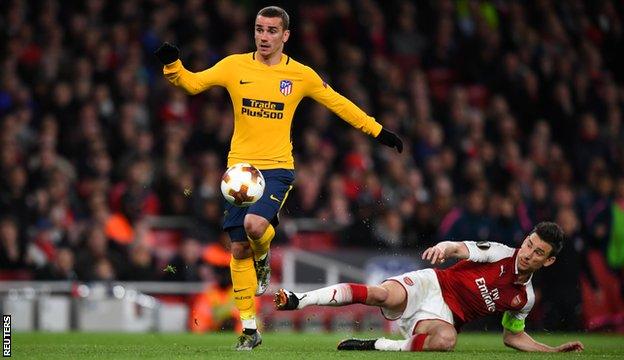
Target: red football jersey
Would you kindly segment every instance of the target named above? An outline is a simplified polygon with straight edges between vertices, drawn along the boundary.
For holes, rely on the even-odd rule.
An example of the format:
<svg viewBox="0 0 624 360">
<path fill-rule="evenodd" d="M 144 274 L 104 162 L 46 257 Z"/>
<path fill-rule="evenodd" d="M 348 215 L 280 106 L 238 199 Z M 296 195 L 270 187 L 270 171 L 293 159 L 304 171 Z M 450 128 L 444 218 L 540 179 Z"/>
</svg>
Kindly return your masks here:
<svg viewBox="0 0 624 360">
<path fill-rule="evenodd" d="M 452 311 L 458 326 L 479 317 L 506 311 L 519 320 L 524 320 L 532 308 L 535 299 L 530 277 L 526 283 L 520 283 L 517 279 L 518 274 L 517 261 L 518 249 L 514 249 L 498 243 L 464 241 L 469 251 L 469 257 L 446 269 L 435 269 L 444 300 Z"/>
</svg>

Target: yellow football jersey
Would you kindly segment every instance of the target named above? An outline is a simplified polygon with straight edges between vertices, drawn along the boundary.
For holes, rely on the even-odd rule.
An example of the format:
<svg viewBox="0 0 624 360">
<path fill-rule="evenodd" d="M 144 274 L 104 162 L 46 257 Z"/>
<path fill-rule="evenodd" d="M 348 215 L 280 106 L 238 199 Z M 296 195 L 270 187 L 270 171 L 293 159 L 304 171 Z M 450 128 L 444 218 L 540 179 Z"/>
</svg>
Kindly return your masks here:
<svg viewBox="0 0 624 360">
<path fill-rule="evenodd" d="M 323 81 L 314 70 L 283 54 L 280 64 L 269 66 L 256 60 L 255 52 L 228 56 L 210 68 L 200 72 L 194 73 L 185 69 L 180 60 L 165 66 L 163 71 L 166 78 L 173 84 L 183 89 L 190 94 L 196 94 L 214 86 L 222 86 L 226 88 L 232 100 L 234 116 L 234 129 L 228 161 L 228 166 L 241 162 L 248 162 L 261 169 L 273 169 L 277 168 L 294 169 L 291 138 L 291 125 L 295 111 L 302 98 L 308 96 L 324 105 L 354 127 L 375 137 L 380 133 L 382 126 L 346 98 L 339 94 Z"/>
</svg>

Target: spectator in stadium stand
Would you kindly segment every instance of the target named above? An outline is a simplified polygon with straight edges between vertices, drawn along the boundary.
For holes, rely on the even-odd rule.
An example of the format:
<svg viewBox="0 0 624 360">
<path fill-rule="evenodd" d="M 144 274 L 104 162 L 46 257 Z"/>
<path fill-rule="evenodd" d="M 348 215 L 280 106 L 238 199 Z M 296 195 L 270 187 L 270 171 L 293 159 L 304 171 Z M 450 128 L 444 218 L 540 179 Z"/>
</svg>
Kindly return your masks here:
<svg viewBox="0 0 624 360">
<path fill-rule="evenodd" d="M 434 214 L 428 209 L 429 204 L 423 201 L 417 201 L 414 206 L 414 212 L 411 218 L 406 221 L 406 227 L 408 227 L 406 238 L 408 248 L 424 248 L 432 246 L 435 242 L 437 233 L 437 229 L 435 221 L 433 217 Z"/>
<path fill-rule="evenodd" d="M 124 272 L 120 276 L 120 280 L 135 281 L 154 281 L 158 280 L 156 263 L 155 263 L 154 258 L 148 245 L 139 242 L 129 246 L 128 251 L 128 262 Z"/>
<path fill-rule="evenodd" d="M 22 240 L 19 239 L 20 235 L 16 221 L 10 217 L 3 217 L 0 221 L 0 268 L 7 270 L 9 269 L 13 270 L 25 268 L 27 264 L 26 251 L 26 243 Z"/>
<path fill-rule="evenodd" d="M 550 266 L 554 263 L 562 248 L 565 235 L 556 223 L 544 222 L 538 224 L 524 240 L 519 248 L 512 248 L 501 244 L 484 241 L 442 242 L 424 251 L 421 258 L 434 264 L 440 264 L 449 259 L 460 259 L 458 263 L 446 269 L 426 269 L 410 272 L 387 279 L 380 285 L 369 285 L 344 283 L 302 293 L 296 293 L 283 289 L 278 290 L 274 299 L 277 310 L 298 310 L 311 305 L 330 306 L 344 306 L 352 304 L 362 304 L 379 307 L 385 318 L 397 321 L 404 340 L 374 339 L 367 340 L 347 339 L 339 343 L 338 350 L 427 351 L 450 351 L 454 349 L 457 339 L 457 331 L 467 322 L 490 315 L 502 313 L 503 339 L 505 345 L 521 351 L 538 352 L 559 352 L 584 351 L 584 345 L 578 341 L 568 342 L 554 347 L 537 342 L 525 332 L 525 321 L 535 302 L 535 296 L 531 282 L 533 274 L 541 268 Z M 566 293 L 575 290 L 567 288 Z"/>
<path fill-rule="evenodd" d="M 439 234 L 439 239 L 458 239 L 464 237 L 477 240 L 486 240 L 490 238 L 491 220 L 485 212 L 486 201 L 484 191 L 477 189 L 472 189 L 466 196 L 466 207 L 463 209 L 457 208 L 447 215 L 440 225 Z"/>
<path fill-rule="evenodd" d="M 2 178 L 2 191 L 0 191 L 0 215 L 11 215 L 18 219 L 27 219 L 29 215 L 29 211 L 27 203 L 27 190 L 28 174 L 22 166 L 14 166 L 6 171 L 7 176 Z"/>
<path fill-rule="evenodd" d="M 83 243 L 84 245 L 80 246 L 76 256 L 77 261 L 75 269 L 80 280 L 94 280 L 100 277 L 110 277 L 109 265 L 113 264 L 112 274 L 123 273 L 126 262 L 123 256 L 124 248 L 115 242 L 108 239 L 105 234 L 102 228 L 96 225 L 92 225 L 86 232 Z M 106 260 L 100 264 L 100 260 Z"/>
<path fill-rule="evenodd" d="M 89 276 L 89 281 L 100 282 L 109 282 L 117 279 L 118 277 L 117 273 L 120 269 L 115 267 L 112 263 L 108 258 L 103 257 L 98 259 L 97 259 L 93 266 L 91 273 Z"/>
<path fill-rule="evenodd" d="M 221 209 L 221 199 L 213 195 L 205 199 L 201 199 L 198 195 L 196 198 L 196 203 L 197 209 L 195 213 L 197 214 L 196 220 L 197 226 L 194 232 L 195 236 L 203 243 L 210 243 L 214 242 L 221 237 L 222 233 L 221 228 L 221 218 L 222 214 Z"/>
<path fill-rule="evenodd" d="M 593 230 L 594 238 L 600 246 L 609 267 L 615 276 L 619 277 L 620 283 L 620 290 L 624 299 L 624 198 L 624 175 L 615 179 L 614 190 L 612 198 L 608 201 L 598 203 L 595 209 L 597 213 L 591 224 Z"/>
<path fill-rule="evenodd" d="M 550 197 L 548 185 L 543 178 L 535 178 L 531 184 L 531 195 L 528 200 L 528 209 L 531 219 L 537 222 L 545 221 L 548 219 L 552 218 L 554 211 Z"/>
<path fill-rule="evenodd" d="M 580 221 L 573 208 L 566 207 L 558 209 L 555 219 L 566 235 L 566 240 L 556 262 L 546 271 L 537 274 L 536 283 L 542 290 L 542 303 L 544 316 L 543 325 L 545 330 L 557 329 L 568 331 L 579 331 L 582 327 L 581 298 L 582 294 L 581 283 L 581 275 L 587 279 L 593 292 L 599 297 L 603 296 L 590 267 L 587 256 L 588 248 L 587 239 L 583 238 L 580 231 L 581 227 Z"/>
<path fill-rule="evenodd" d="M 58 247 L 55 252 L 53 263 L 48 263 L 43 267 L 35 271 L 35 278 L 39 280 L 69 280 L 73 281 L 78 280 L 77 274 L 74 270 L 74 262 L 75 264 L 74 254 L 70 248 L 66 247 Z"/>
<path fill-rule="evenodd" d="M 232 128 L 222 123 L 222 115 L 219 109 L 215 104 L 210 102 L 205 104 L 200 111 L 199 120 L 192 132 L 189 139 L 186 143 L 185 152 L 191 156 L 204 153 L 221 154 L 225 153 L 228 148 L 228 137 Z M 208 138 L 215 141 L 207 142 L 204 140 Z"/>
<path fill-rule="evenodd" d="M 202 259 L 202 250 L 200 242 L 196 239 L 191 237 L 186 237 L 182 242 L 180 246 L 179 251 L 167 264 L 171 266 L 171 271 L 165 271 L 162 277 L 163 280 L 170 281 L 181 281 L 196 282 L 212 280 L 213 276 L 210 266 L 204 263 Z"/>
<path fill-rule="evenodd" d="M 356 247 L 373 247 L 376 245 L 380 246 L 382 244 L 376 244 L 373 232 L 372 222 L 375 217 L 375 207 L 374 202 L 370 197 L 364 196 L 357 200 L 354 213 L 353 223 L 342 232 L 341 241 L 343 246 Z"/>
<path fill-rule="evenodd" d="M 152 189 L 153 175 L 154 170 L 151 158 L 147 157 L 139 157 L 131 160 L 127 169 L 126 177 L 125 181 L 117 183 L 111 191 L 111 208 L 117 214 L 121 214 L 132 225 L 139 221 L 146 215 L 155 215 L 159 214 L 161 205 L 159 200 Z M 115 239 L 126 244 L 134 240 L 130 237 Z"/>
<path fill-rule="evenodd" d="M 404 226 L 402 218 L 397 210 L 389 209 L 384 214 L 380 214 L 373 224 L 373 235 L 375 239 L 376 245 L 391 249 L 398 249 L 404 247 L 403 231 Z"/>
<path fill-rule="evenodd" d="M 311 163 L 302 162 L 297 171 L 298 177 L 295 181 L 292 192 L 289 196 L 292 204 L 289 208 L 289 212 L 292 217 L 306 217 L 310 218 L 314 217 L 321 207 L 320 198 L 326 196 L 323 192 L 322 185 L 322 179 L 313 171 Z M 328 189 L 324 190 L 331 192 L 335 186 L 339 186 L 341 195 L 344 193 L 342 177 L 335 175 L 334 178 L 339 177 L 337 181 L 339 185 L 334 185 L 335 183 L 330 180 Z M 300 179 L 307 179 L 305 181 Z"/>
<path fill-rule="evenodd" d="M 514 208 L 514 204 L 509 197 L 496 196 L 492 196 L 490 208 L 496 210 L 493 216 L 492 230 L 489 240 L 507 245 L 511 247 L 516 246 L 522 242 L 524 232 Z"/>
<path fill-rule="evenodd" d="M 580 115 L 578 136 L 574 141 L 574 158 L 576 162 L 575 169 L 582 172 L 576 176 L 582 180 L 586 175 L 584 172 L 589 168 L 591 163 L 603 159 L 610 165 L 612 164 L 608 144 L 602 136 L 601 138 L 600 130 L 595 115 L 588 113 Z"/>
</svg>

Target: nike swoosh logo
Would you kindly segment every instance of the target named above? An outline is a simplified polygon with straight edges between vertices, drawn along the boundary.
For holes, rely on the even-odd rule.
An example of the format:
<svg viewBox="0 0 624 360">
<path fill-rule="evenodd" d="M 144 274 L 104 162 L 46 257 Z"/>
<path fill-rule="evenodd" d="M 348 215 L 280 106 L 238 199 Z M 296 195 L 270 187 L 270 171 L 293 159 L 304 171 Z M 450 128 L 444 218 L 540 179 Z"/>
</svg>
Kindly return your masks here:
<svg viewBox="0 0 624 360">
<path fill-rule="evenodd" d="M 245 287 L 247 288 L 237 289 L 232 290 L 236 293 L 249 289 L 249 287 Z"/>
<path fill-rule="evenodd" d="M 270 197 L 270 199 L 275 201 L 281 203 L 281 199 L 280 201 L 275 195 L 271 194 Z"/>
<path fill-rule="evenodd" d="M 252 81 L 246 81 L 240 80 L 239 83 L 240 84 L 242 85 L 252 83 Z"/>
</svg>

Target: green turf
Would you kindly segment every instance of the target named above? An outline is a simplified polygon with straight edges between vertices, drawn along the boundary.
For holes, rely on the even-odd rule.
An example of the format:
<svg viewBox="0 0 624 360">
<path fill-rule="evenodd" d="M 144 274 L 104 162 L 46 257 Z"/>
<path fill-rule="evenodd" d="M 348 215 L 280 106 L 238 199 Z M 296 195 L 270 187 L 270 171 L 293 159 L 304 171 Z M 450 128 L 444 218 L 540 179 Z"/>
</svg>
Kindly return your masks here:
<svg viewBox="0 0 624 360">
<path fill-rule="evenodd" d="M 135 334 L 67 333 L 61 334 L 39 333 L 13 333 L 12 356 L 18 359 L 133 359 L 144 358 L 181 359 L 186 358 L 209 359 L 272 359 L 276 360 L 299 359 L 311 360 L 316 359 L 385 359 L 408 358 L 428 358 L 472 360 L 485 359 L 562 359 L 566 358 L 587 359 L 624 359 L 624 336 L 592 334 L 536 334 L 534 338 L 551 345 L 578 339 L 585 343 L 586 351 L 582 354 L 575 353 L 561 354 L 532 354 L 522 353 L 503 347 L 501 335 L 490 333 L 486 334 L 468 333 L 460 334 L 456 350 L 451 353 L 432 354 L 428 353 L 366 352 L 338 352 L 335 348 L 338 341 L 348 335 L 342 334 L 270 333 L 263 334 L 263 344 L 251 352 L 237 352 L 232 350 L 236 335 L 232 333 L 219 333 L 202 335 L 186 334 Z M 370 337 L 369 333 L 358 336 Z"/>
</svg>

